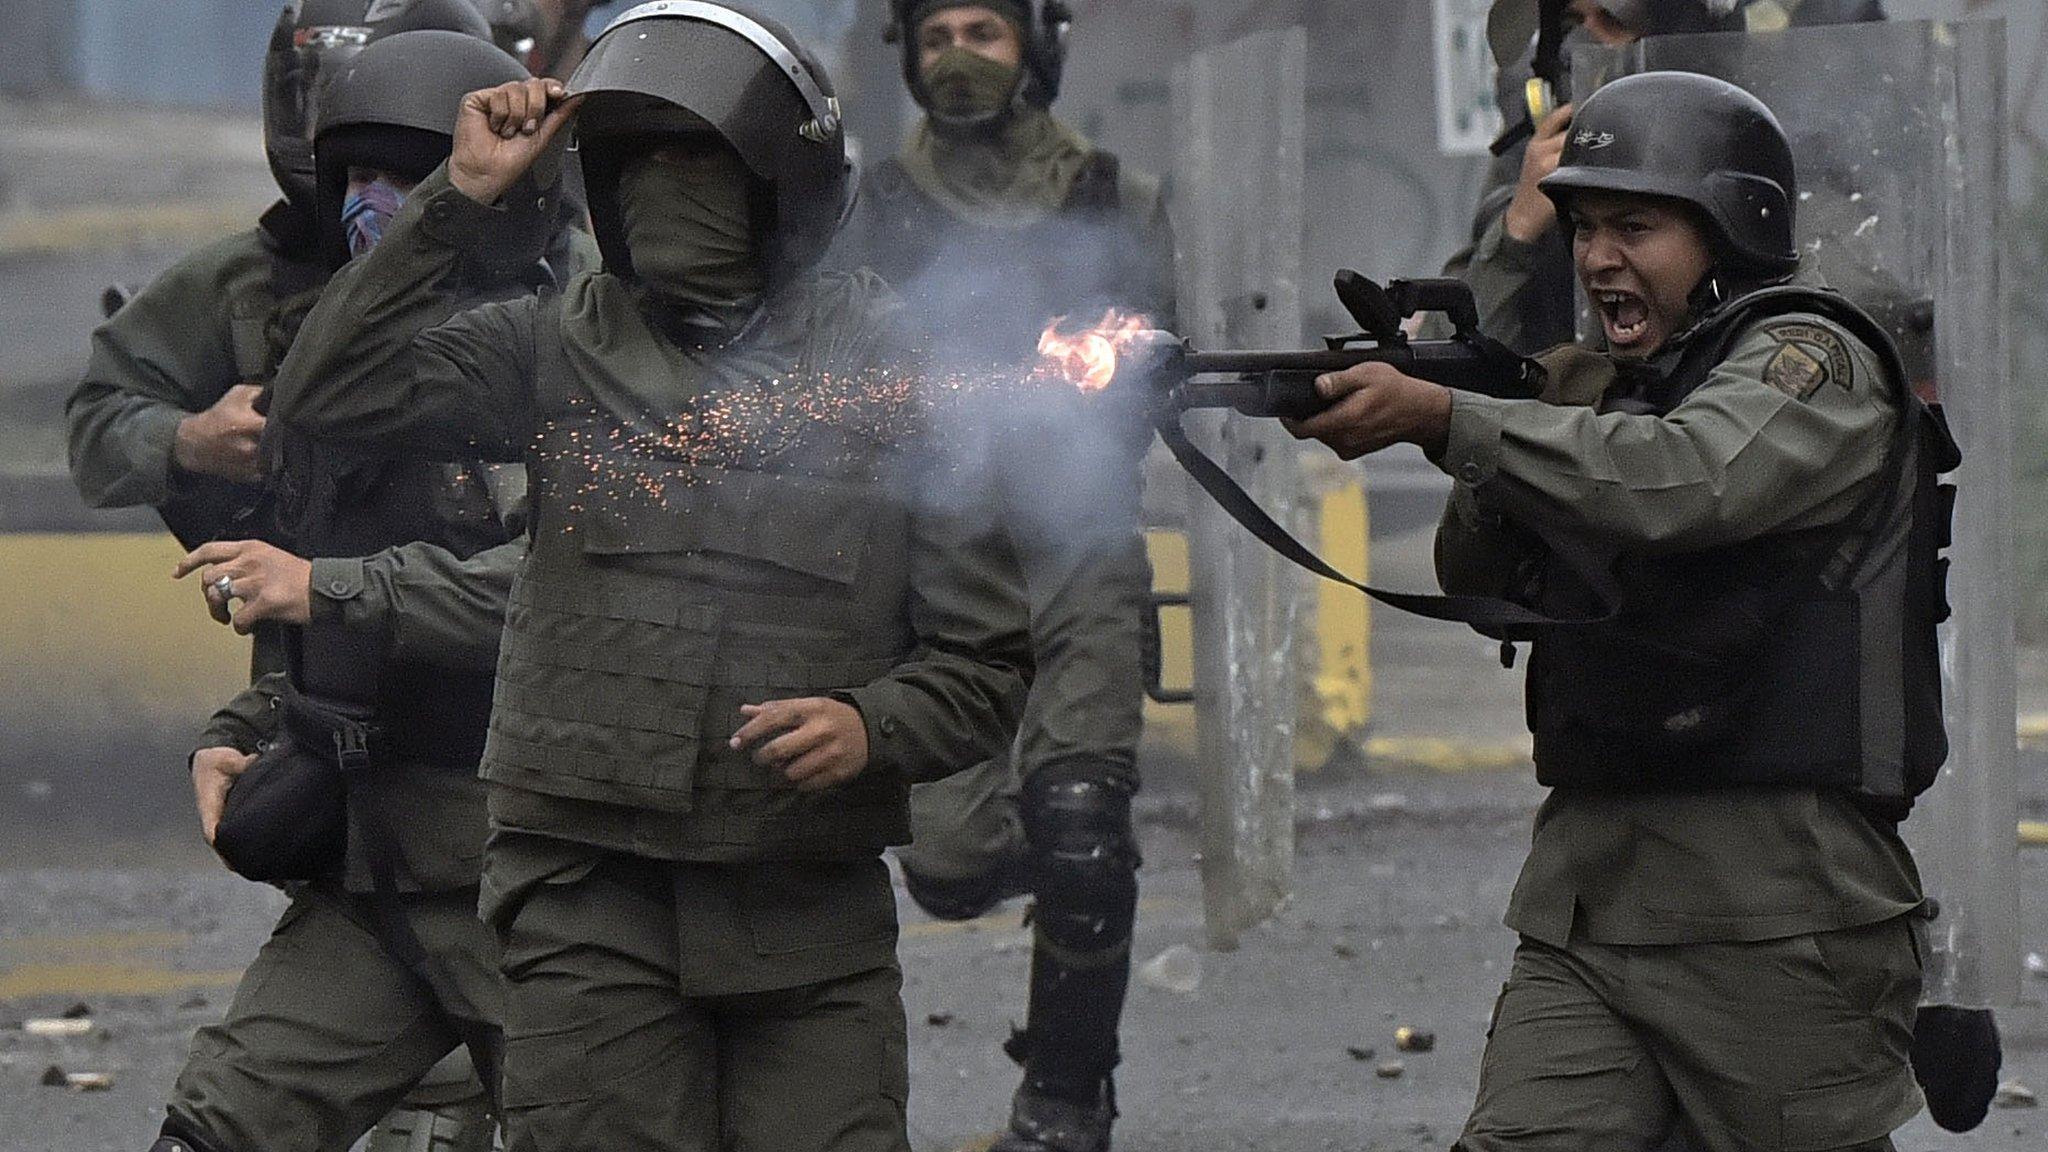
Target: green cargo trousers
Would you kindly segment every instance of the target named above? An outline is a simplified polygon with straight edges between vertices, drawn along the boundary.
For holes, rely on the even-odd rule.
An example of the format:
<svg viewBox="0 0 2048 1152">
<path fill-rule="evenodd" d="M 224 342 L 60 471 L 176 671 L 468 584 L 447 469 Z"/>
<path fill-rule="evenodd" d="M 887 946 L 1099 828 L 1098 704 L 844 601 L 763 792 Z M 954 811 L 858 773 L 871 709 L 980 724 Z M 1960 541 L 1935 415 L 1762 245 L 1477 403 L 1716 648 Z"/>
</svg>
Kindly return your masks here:
<svg viewBox="0 0 2048 1152">
<path fill-rule="evenodd" d="M 1581 1152 L 1647 1152 L 1678 1127 L 1691 1147 L 1714 1152 L 1749 1150 L 1889 1152 L 1891 1132 L 1919 1111 L 1922 1100 L 1907 1061 L 1921 980 L 1918 950 L 1908 916 L 1869 925 L 1767 941 L 1628 946 L 1573 941 L 1564 950 L 1523 937 L 1495 1012 L 1482 1064 L 1478 1099 L 1456 1148 L 1471 1152 L 1546 1150 Z"/>
<path fill-rule="evenodd" d="M 503 1127 L 509 1152 L 906 1152 L 907 1038 L 900 991 L 893 892 L 881 860 L 704 864 L 642 859 L 500 830 L 493 837 L 487 863 L 484 911 L 503 939 L 507 1002 Z"/>
<path fill-rule="evenodd" d="M 902 864 L 919 875 L 942 881 L 977 880 L 1020 865 L 1028 853 L 1020 806 L 1021 781 L 1009 756 L 1001 756 L 933 782 L 914 785 L 909 793 L 913 843 L 895 849 Z"/>
<path fill-rule="evenodd" d="M 267 942 L 245 972 L 223 1022 L 199 1029 L 168 1106 L 170 1125 L 227 1152 L 343 1152 L 388 1112 L 444 1056 L 465 1040 L 496 1048 L 502 1000 L 497 941 L 476 915 L 476 890 L 401 895 L 403 915 L 435 969 L 432 976 L 408 968 L 380 938 L 367 900 L 324 885 L 308 885 L 298 889 Z M 479 1066 L 495 1066 L 497 1053 L 475 1054 Z"/>
</svg>

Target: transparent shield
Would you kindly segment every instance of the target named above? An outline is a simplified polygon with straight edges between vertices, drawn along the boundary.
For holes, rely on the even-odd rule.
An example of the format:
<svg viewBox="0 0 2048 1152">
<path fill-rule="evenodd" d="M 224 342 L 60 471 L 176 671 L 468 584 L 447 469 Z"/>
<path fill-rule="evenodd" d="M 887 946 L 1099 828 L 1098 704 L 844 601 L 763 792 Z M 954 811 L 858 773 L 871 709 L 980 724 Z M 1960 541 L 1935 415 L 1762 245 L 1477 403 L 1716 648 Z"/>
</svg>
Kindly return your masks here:
<svg viewBox="0 0 2048 1152">
<path fill-rule="evenodd" d="M 1309 601 L 1304 575 L 1252 537 L 1211 501 L 1197 497 L 1189 506 L 1190 591 L 1194 636 L 1194 686 L 1201 797 L 1205 917 L 1210 945 L 1225 949 L 1283 902 L 1291 889 L 1293 858 L 1293 741 L 1300 667 L 1295 653 L 1303 604 Z M 1175 212 L 1179 312 L 1185 335 L 1199 348 L 1294 347 L 1301 331 L 1305 31 L 1295 28 L 1255 35 L 1194 56 L 1172 74 L 1171 95 L 1176 131 Z M 1189 417 L 1190 433 L 1281 521 L 1297 525 L 1308 507 L 1296 446 L 1276 422 L 1210 413 Z"/>
<path fill-rule="evenodd" d="M 1898 340 L 1917 388 L 1942 402 L 1963 451 L 1949 591 L 1955 614 L 1942 631 L 1945 708 L 1951 752 L 1940 779 L 1904 825 L 1939 913 L 1933 922 L 1925 998 L 1932 1003 L 1977 1007 L 2011 1005 L 2018 997 L 2020 947 L 2014 870 L 2016 841 L 2011 446 L 2013 396 L 2001 265 L 2006 186 L 2003 23 L 1975 21 L 1885 23 L 1741 34 L 1652 38 L 1622 50 L 1582 49 L 1573 57 L 1574 88 L 1582 92 L 1619 75 L 1654 69 L 1705 72 L 1741 85 L 1774 109 L 1792 141 L 1801 183 L 1798 222 L 1803 256 L 1831 284 L 1883 321 Z"/>
</svg>

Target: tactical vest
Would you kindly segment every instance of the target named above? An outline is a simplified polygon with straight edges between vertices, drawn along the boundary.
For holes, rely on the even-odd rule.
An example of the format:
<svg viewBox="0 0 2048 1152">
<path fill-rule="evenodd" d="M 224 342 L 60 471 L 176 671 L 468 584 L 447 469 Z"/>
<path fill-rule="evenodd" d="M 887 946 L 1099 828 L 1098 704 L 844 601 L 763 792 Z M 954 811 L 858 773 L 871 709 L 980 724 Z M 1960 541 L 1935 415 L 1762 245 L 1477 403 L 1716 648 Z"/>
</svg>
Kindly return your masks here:
<svg viewBox="0 0 2048 1152">
<path fill-rule="evenodd" d="M 1150 283 L 1158 261 L 1144 232 L 1157 206 L 1158 193 L 1138 186 L 1113 153 L 1098 151 L 1090 154 L 1059 212 L 1018 229 L 993 229 L 964 221 L 921 190 L 894 156 L 878 165 L 865 186 L 865 250 L 856 255 L 901 294 L 936 341 L 941 358 L 1024 362 L 1036 355 L 1036 340 L 1048 321 L 1062 315 L 1090 324 L 1111 306 L 1153 313 L 1158 324 L 1169 325 L 1170 286 Z"/>
<path fill-rule="evenodd" d="M 274 427 L 266 432 L 265 449 L 271 459 L 268 497 L 278 535 L 295 554 L 307 559 L 365 557 L 403 544 L 431 543 L 462 559 L 513 540 L 519 533 L 503 519 L 497 489 L 504 479 L 490 465 L 386 457 L 365 446 L 338 444 Z M 374 715 L 386 744 L 376 752 L 379 762 L 444 767 L 470 776 L 481 759 L 492 696 L 492 674 L 385 658 L 385 636 L 319 623 L 285 632 L 287 661 L 295 684 L 305 693 L 366 708 Z M 477 292 L 469 304 L 538 290 L 546 270 L 536 267 L 520 281 Z"/>
<path fill-rule="evenodd" d="M 801 399 L 819 365 L 783 365 L 732 373 L 746 385 L 727 396 L 678 393 L 675 411 L 656 416 L 609 407 L 580 377 L 563 352 L 557 308 L 544 313 L 537 378 L 539 432 L 527 459 L 535 512 L 531 551 L 512 591 L 484 767 L 487 780 L 541 794 L 659 813 L 667 847 L 688 859 L 855 858 L 908 840 L 906 781 L 872 770 L 837 788 L 805 793 L 728 745 L 744 703 L 826 695 L 877 680 L 911 655 L 910 506 L 895 471 L 903 462 L 890 440 L 846 431 Z M 744 452 L 677 430 L 744 426 Z M 770 401 L 739 415 L 722 406 L 747 396 Z"/>
<path fill-rule="evenodd" d="M 1526 689 L 1538 779 L 1546 785 L 1609 790 L 1693 789 L 1735 785 L 1815 786 L 1846 790 L 1897 816 L 1930 784 L 1946 755 L 1935 626 L 1948 615 L 1943 559 L 1954 492 L 1935 479 L 1960 461 L 1939 414 L 1911 395 L 1893 343 L 1879 325 L 1836 293 L 1782 286 L 1736 300 L 1699 325 L 1632 387 L 1608 391 L 1601 408 L 1664 415 L 1686 399 L 1757 322 L 1788 313 L 1818 313 L 1876 350 L 1901 411 L 1883 469 L 1857 510 L 1840 526 L 1773 535 L 1711 550 L 1672 556 L 1622 555 L 1612 569 L 1619 596 L 1614 617 L 1595 626 L 1547 630 L 1534 642 Z M 1554 554 L 1540 576 L 1547 610 L 1583 612 L 1604 596 L 1571 564 Z"/>
</svg>

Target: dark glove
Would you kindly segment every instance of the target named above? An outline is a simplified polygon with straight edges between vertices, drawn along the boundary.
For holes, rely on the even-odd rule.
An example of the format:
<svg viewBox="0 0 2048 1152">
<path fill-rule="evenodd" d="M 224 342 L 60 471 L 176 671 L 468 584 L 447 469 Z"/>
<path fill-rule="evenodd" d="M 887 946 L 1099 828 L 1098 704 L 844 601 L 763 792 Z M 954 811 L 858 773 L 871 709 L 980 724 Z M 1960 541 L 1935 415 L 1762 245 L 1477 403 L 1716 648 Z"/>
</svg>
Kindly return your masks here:
<svg viewBox="0 0 2048 1152">
<path fill-rule="evenodd" d="M 1945 1130 L 1960 1133 L 1970 1131 L 1983 1122 L 1998 1087 L 2002 1056 L 1997 1025 L 1991 1010 L 1928 1004 L 1917 1011 L 1911 1050 L 1913 1072 L 1925 1095 L 1931 1117 Z"/>
</svg>

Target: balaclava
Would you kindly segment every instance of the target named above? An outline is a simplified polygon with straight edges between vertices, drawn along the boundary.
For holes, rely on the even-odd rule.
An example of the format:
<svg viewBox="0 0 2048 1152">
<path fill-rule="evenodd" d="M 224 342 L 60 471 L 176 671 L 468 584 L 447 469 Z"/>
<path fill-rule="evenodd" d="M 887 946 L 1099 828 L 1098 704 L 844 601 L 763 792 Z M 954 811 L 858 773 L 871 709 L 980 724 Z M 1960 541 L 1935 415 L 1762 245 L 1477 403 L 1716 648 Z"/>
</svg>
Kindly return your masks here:
<svg viewBox="0 0 2048 1152">
<path fill-rule="evenodd" d="M 738 154 L 721 140 L 707 136 L 663 148 L 624 167 L 618 182 L 620 216 L 635 275 L 648 290 L 666 302 L 715 310 L 730 308 L 760 294 L 766 286 L 752 212 L 754 177 Z"/>
</svg>

